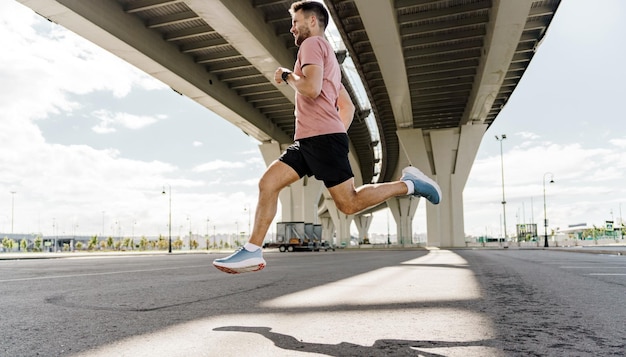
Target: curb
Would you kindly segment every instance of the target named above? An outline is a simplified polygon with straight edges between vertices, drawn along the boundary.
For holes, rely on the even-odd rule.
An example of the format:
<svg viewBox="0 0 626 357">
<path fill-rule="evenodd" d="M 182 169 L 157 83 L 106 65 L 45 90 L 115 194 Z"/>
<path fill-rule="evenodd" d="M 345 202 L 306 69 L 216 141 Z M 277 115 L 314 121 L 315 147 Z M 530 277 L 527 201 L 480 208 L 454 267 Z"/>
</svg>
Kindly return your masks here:
<svg viewBox="0 0 626 357">
<path fill-rule="evenodd" d="M 0 253 L 0 261 L 7 260 L 25 260 L 48 259 L 84 258 L 85 257 L 101 257 L 124 256 L 157 256 L 159 255 L 166 256 L 194 254 L 219 254 L 231 252 L 233 251 L 199 250 L 195 250 L 193 251 L 173 251 L 171 254 L 166 251 L 127 251 L 123 252 L 119 251 L 105 252 L 69 252 L 47 253 L 34 252 L 20 253 Z"/>
</svg>

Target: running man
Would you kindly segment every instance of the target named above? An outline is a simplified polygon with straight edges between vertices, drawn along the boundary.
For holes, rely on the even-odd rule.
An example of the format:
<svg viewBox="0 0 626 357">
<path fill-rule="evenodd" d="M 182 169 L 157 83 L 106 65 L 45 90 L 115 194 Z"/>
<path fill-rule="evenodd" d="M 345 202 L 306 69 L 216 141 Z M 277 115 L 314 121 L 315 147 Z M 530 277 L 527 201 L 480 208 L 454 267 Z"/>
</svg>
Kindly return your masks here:
<svg viewBox="0 0 626 357">
<path fill-rule="evenodd" d="M 275 83 L 289 85 L 296 91 L 295 116 L 296 121 L 294 143 L 283 152 L 281 156 L 268 167 L 259 182 L 259 195 L 253 228 L 248 243 L 228 257 L 213 260 L 213 265 L 224 272 L 235 274 L 262 270 L 266 264 L 262 254 L 262 244 L 269 227 L 275 216 L 280 191 L 304 176 L 314 176 L 324 183 L 339 210 L 349 215 L 378 204 L 394 196 L 411 195 L 424 197 L 433 204 L 439 204 L 442 195 L 438 184 L 411 165 L 404 169 L 400 181 L 363 185 L 356 189 L 348 157 L 349 142 L 347 130 L 352 121 L 355 109 L 347 92 L 341 83 L 341 71 L 332 48 L 323 35 L 328 24 L 329 14 L 322 4 L 315 1 L 300 1 L 292 4 L 289 11 L 292 17 L 292 26 L 290 30 L 299 49 L 293 71 L 286 68 L 278 68 L 275 73 Z"/>
</svg>

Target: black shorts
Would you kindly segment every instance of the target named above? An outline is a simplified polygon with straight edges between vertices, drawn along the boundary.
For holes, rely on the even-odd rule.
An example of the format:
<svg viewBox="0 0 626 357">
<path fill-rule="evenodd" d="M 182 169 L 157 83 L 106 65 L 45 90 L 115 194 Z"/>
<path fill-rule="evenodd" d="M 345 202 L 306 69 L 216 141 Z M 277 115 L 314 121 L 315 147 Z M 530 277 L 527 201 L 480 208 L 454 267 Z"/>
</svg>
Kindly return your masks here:
<svg viewBox="0 0 626 357">
<path fill-rule="evenodd" d="M 326 187 L 330 188 L 344 182 L 354 176 L 348 159 L 349 145 L 349 140 L 347 134 L 343 133 L 329 134 L 311 137 L 298 140 L 286 149 L 281 156 L 279 160 L 290 166 L 297 172 L 300 177 L 306 176 L 314 176 L 319 180 L 323 181 Z"/>
</svg>

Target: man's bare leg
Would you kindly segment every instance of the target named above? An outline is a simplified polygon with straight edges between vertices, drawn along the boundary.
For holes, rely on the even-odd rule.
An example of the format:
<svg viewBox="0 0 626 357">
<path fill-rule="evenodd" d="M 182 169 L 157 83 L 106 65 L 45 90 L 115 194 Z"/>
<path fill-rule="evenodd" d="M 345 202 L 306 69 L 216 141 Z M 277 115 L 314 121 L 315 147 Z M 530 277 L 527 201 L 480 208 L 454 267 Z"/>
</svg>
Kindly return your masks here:
<svg viewBox="0 0 626 357">
<path fill-rule="evenodd" d="M 253 227 L 249 242 L 258 246 L 262 246 L 266 234 L 272 221 L 276 214 L 279 194 L 282 189 L 299 180 L 298 174 L 289 165 L 277 160 L 270 165 L 260 180 L 259 185 L 259 194 Z"/>
<path fill-rule="evenodd" d="M 342 183 L 328 189 L 339 210 L 346 214 L 354 214 L 364 209 L 378 204 L 392 197 L 403 195 L 407 195 L 408 191 L 407 185 L 403 181 L 398 181 L 376 184 L 367 184 L 355 189 L 354 179 L 350 178 Z"/>
<path fill-rule="evenodd" d="M 392 197 L 411 194 L 415 196 L 424 197 L 433 204 L 439 204 L 442 194 L 438 184 L 415 167 L 409 166 L 402 170 L 403 175 L 400 181 L 376 184 L 368 184 L 355 188 L 353 178 L 328 189 L 336 204 L 338 209 L 346 214 L 354 214 L 367 208 L 378 204 Z"/>
<path fill-rule="evenodd" d="M 262 255 L 261 248 L 265 236 L 276 213 L 279 193 L 282 189 L 298 180 L 299 176 L 291 167 L 284 163 L 277 160 L 272 163 L 267 169 L 259 182 L 259 196 L 253 230 L 247 244 L 236 252 L 227 257 L 213 260 L 213 265 L 218 269 L 227 273 L 236 274 L 261 270 L 265 267 L 266 263 Z"/>
</svg>

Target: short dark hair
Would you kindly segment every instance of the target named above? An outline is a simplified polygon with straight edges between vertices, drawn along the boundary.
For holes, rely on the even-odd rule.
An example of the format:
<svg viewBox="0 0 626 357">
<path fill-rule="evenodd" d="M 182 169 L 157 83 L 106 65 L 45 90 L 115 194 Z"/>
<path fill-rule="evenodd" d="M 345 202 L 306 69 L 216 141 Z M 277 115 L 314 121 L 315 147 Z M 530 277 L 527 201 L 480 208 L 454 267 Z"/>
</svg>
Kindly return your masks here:
<svg viewBox="0 0 626 357">
<path fill-rule="evenodd" d="M 316 1 L 304 0 L 300 1 L 294 2 L 291 6 L 289 10 L 290 14 L 292 15 L 298 11 L 302 10 L 306 17 L 310 16 L 313 13 L 316 17 L 323 25 L 323 30 L 325 30 L 328 25 L 329 20 L 329 16 L 328 12 L 322 3 Z"/>
</svg>

